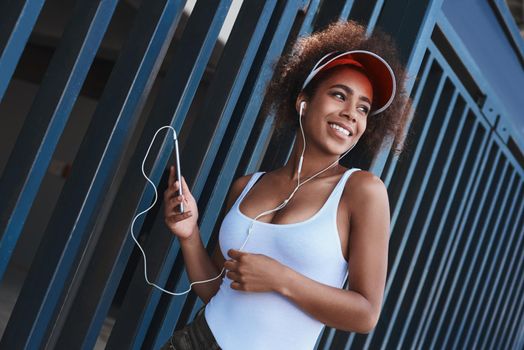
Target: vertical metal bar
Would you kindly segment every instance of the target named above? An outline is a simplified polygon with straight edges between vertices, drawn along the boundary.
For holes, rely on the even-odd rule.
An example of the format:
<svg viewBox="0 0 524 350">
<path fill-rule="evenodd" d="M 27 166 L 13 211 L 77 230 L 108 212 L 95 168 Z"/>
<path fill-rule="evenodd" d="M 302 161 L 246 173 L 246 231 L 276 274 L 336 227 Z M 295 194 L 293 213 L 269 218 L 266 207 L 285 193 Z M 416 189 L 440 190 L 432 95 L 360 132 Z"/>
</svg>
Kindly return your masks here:
<svg viewBox="0 0 524 350">
<path fill-rule="evenodd" d="M 516 275 L 521 277 L 521 281 L 518 287 L 512 292 L 511 297 L 512 306 L 508 309 L 510 310 L 505 320 L 503 320 L 504 326 L 501 331 L 500 339 L 502 348 L 510 348 L 507 346 L 514 342 L 512 335 L 517 325 L 517 321 L 519 317 L 522 317 L 524 309 L 524 293 L 522 293 L 524 286 L 524 268 L 521 268 L 521 271 L 517 271 Z M 524 230 L 522 230 L 520 234 L 524 234 Z"/>
<path fill-rule="evenodd" d="M 184 175 L 189 182 L 193 181 L 192 194 L 200 199 L 212 165 L 224 136 L 228 124 L 254 59 L 257 50 L 275 7 L 276 2 L 263 2 L 245 1 L 242 5 L 234 26 L 225 47 L 215 74 L 208 90 L 209 94 L 217 97 L 206 101 L 202 111 L 203 115 L 212 116 L 216 119 L 208 118 L 209 130 L 203 134 L 200 129 L 192 129 L 186 137 L 188 141 L 185 146 L 192 151 L 191 155 L 182 151 L 182 160 L 185 165 Z M 171 333 L 187 299 L 187 295 L 170 298 L 164 308 L 154 340 L 155 348 L 165 341 Z M 177 291 L 185 290 L 190 283 L 185 272 L 177 275 L 177 280 L 173 282 L 172 288 Z M 204 245 L 208 240 L 209 234 L 203 227 L 201 222 L 201 232 Z M 193 158 L 193 163 L 184 162 L 184 156 L 188 159 Z M 200 215 L 203 221 L 207 214 L 202 211 Z"/>
<path fill-rule="evenodd" d="M 0 180 L 0 243 L 0 281 L 3 276 L 32 204 L 69 116 L 113 13 L 117 0 L 100 1 L 80 0 L 76 7 L 71 21 L 66 28 L 62 39 L 52 59 L 12 151 Z"/>
<path fill-rule="evenodd" d="M 418 325 L 414 343 L 413 341 L 414 346 L 424 346 L 416 343 L 419 339 L 422 343 L 429 339 L 427 335 L 430 326 L 434 320 L 434 316 L 448 276 L 455 255 L 462 239 L 463 228 L 473 207 L 473 200 L 475 196 L 481 197 L 478 191 L 483 175 L 487 178 L 488 174 L 484 172 L 488 160 L 493 161 L 493 157 L 486 156 L 484 152 L 486 149 L 491 150 L 491 144 L 490 139 L 478 122 L 476 122 L 474 135 L 477 143 L 474 145 L 481 149 L 479 153 L 473 153 L 468 154 L 468 165 L 463 169 L 471 169 L 471 173 L 462 172 L 460 180 L 465 195 L 461 199 L 456 210 L 456 214 L 449 217 L 450 232 L 457 232 L 456 237 L 454 241 L 449 241 L 439 265 L 436 280 L 433 284 L 430 294 L 426 301 L 426 305 L 423 312 L 422 320 L 427 320 L 426 322 L 422 322 Z M 447 205 L 446 211 L 456 208 L 456 204 L 451 197 Z M 439 231 L 449 226 L 440 225 Z"/>
<path fill-rule="evenodd" d="M 29 37 L 39 15 L 45 0 L 11 0 L 3 3 L 1 8 L 0 19 L 0 101 L 2 100 Z"/>
<path fill-rule="evenodd" d="M 436 342 L 440 340 L 441 333 L 450 329 L 450 325 L 455 321 L 457 308 L 464 295 L 464 289 L 458 290 L 460 299 L 458 303 L 451 303 L 455 296 L 455 291 L 458 287 L 459 279 L 465 266 L 465 261 L 470 253 L 470 248 L 474 249 L 483 241 L 485 230 L 477 233 L 477 228 L 485 220 L 489 222 L 491 220 L 495 202 L 486 200 L 489 198 L 498 198 L 501 192 L 502 182 L 498 176 L 499 174 L 506 175 L 507 169 L 507 163 L 501 156 L 500 150 L 496 147 L 496 143 L 492 142 L 492 148 L 496 153 L 496 160 L 490 164 L 497 164 L 489 170 L 489 177 L 486 186 L 488 190 L 483 192 L 478 208 L 479 208 L 474 215 L 473 221 L 471 229 L 463 230 L 467 236 L 465 245 L 462 249 L 457 266 L 457 271 L 455 271 L 451 288 L 446 293 L 445 304 L 440 316 L 436 331 L 433 335 L 433 340 L 430 346 L 436 346 Z M 450 314 L 453 320 L 448 323 L 444 324 L 445 320 Z M 447 336 L 443 333 L 444 337 L 443 342 L 447 344 Z M 451 308 L 452 314 L 447 312 Z M 502 171 L 498 166 L 503 166 Z M 496 173 L 497 179 L 494 178 Z M 472 240 L 475 236 L 475 241 Z"/>
<path fill-rule="evenodd" d="M 414 172 L 415 167 L 419 160 L 423 147 L 425 138 L 428 133 L 433 118 L 443 92 L 447 77 L 441 73 L 440 67 L 434 67 L 434 80 L 439 82 L 435 84 L 429 84 L 425 87 L 426 91 L 426 100 L 430 100 L 428 104 L 429 106 L 427 119 L 418 122 L 423 122 L 423 126 L 417 136 L 419 141 L 411 159 L 408 168 L 402 176 L 396 176 L 400 181 L 395 185 L 401 188 L 398 197 L 398 201 L 394 202 L 394 196 L 390 197 L 390 202 L 393 207 L 391 215 L 391 234 L 394 240 L 400 241 L 394 257 L 389 269 L 384 295 L 384 301 L 383 311 L 388 312 L 387 308 L 390 299 L 389 294 L 402 258 L 404 250 L 408 242 L 409 235 L 405 235 L 394 237 L 395 228 L 396 222 L 400 212 Z M 377 333 L 382 331 L 381 323 L 376 328 L 367 335 L 364 347 L 368 348 L 374 340 Z"/>
<path fill-rule="evenodd" d="M 163 293 L 144 282 L 144 266 L 141 260 L 128 287 L 128 291 L 120 308 L 120 313 L 125 313 L 127 317 L 117 318 L 107 343 L 108 348 L 145 348 L 149 346 L 144 344 L 145 339 L 156 309 Z M 198 55 L 198 51 L 204 48 L 209 58 L 231 5 L 231 0 L 224 0 L 210 5 L 204 2 L 197 2 L 185 27 L 183 36 L 173 59 L 173 71 L 180 73 L 180 69 L 174 69 L 184 61 L 184 56 L 192 57 Z M 165 235 L 165 222 L 157 217 L 150 232 L 147 242 L 143 244 L 146 252 L 154 252 L 154 255 L 148 257 L 148 271 L 149 279 L 160 285 L 164 285 L 170 274 L 179 248 L 177 240 L 173 240 L 171 235 Z M 196 67 L 187 66 L 185 76 L 189 78 L 189 83 L 201 78 L 206 64 L 204 62 Z M 200 74 L 189 76 L 191 68 L 200 70 Z M 193 92 L 186 98 L 192 98 Z M 168 79 L 176 79 L 170 75 Z M 187 82 L 185 79 L 179 82 Z M 182 85 L 178 90 L 183 89 Z M 175 96 L 179 95 L 175 91 Z"/>
<path fill-rule="evenodd" d="M 497 286 L 501 271 L 499 270 L 494 270 L 495 266 L 499 267 L 503 266 L 504 260 L 498 265 L 500 251 L 502 247 L 507 248 L 510 246 L 506 243 L 509 231 L 508 227 L 511 218 L 516 206 L 517 199 L 522 197 L 516 196 L 520 191 L 519 180 L 514 171 L 512 180 L 513 184 L 507 199 L 506 210 L 499 212 L 500 220 L 506 219 L 503 229 L 492 232 L 494 237 L 496 232 L 500 232 L 500 235 L 494 243 L 496 247 L 494 255 L 490 260 L 489 269 L 484 277 L 482 273 L 486 267 L 487 259 L 487 254 L 484 255 L 481 267 L 481 271 L 475 271 L 476 277 L 475 285 L 472 291 L 477 291 L 479 287 L 481 289 L 479 298 L 475 300 L 476 306 L 473 314 L 469 319 L 472 321 L 468 324 L 469 328 L 463 343 L 466 348 L 470 345 L 469 341 L 473 331 L 478 335 L 481 328 L 476 325 L 482 323 L 478 316 L 480 309 L 488 309 L 490 304 L 486 302 L 485 295 L 488 285 L 490 290 L 494 290 Z M 461 328 L 463 330 L 465 325 L 464 324 L 468 318 L 466 313 L 463 317 Z M 461 332 L 460 328 L 456 339 L 459 339 Z M 470 305 L 474 298 L 468 297 Z M 482 286 L 478 286 L 482 278 Z M 493 277 L 496 277 L 496 281 L 492 282 Z M 512 199 L 511 205 L 508 203 Z"/>
<path fill-rule="evenodd" d="M 516 212 L 515 223 L 512 223 L 511 236 L 506 245 L 506 250 L 502 259 L 503 262 L 507 262 L 507 269 L 502 273 L 498 275 L 494 285 L 499 285 L 499 279 L 503 276 L 503 280 L 500 284 L 500 288 L 492 288 L 488 298 L 488 307 L 483 308 L 483 314 L 478 331 L 473 341 L 473 348 L 487 348 L 486 340 L 490 339 L 495 326 L 493 323 L 499 313 L 499 309 L 501 302 L 507 300 L 506 291 L 507 284 L 510 276 L 514 276 L 513 269 L 515 265 L 515 261 L 521 246 L 522 239 L 524 235 L 518 235 L 519 220 L 522 216 L 524 212 L 524 201 L 521 200 L 520 207 Z M 496 295 L 496 303 L 492 309 L 491 307 Z M 508 258 L 509 251 L 512 250 L 511 254 L 511 258 Z M 491 316 L 488 318 L 488 314 Z"/>
<path fill-rule="evenodd" d="M 84 158 L 88 172 L 72 178 L 81 183 L 82 178 L 96 175 L 86 183 L 91 186 L 87 200 L 91 202 L 101 202 L 109 180 L 113 180 L 127 143 L 134 129 L 146 98 L 162 62 L 183 10 L 185 0 L 157 0 L 143 2 L 127 41 L 123 48 L 97 109 L 93 123 L 87 133 L 91 137 L 82 144 L 80 155 Z M 128 258 L 119 261 L 120 256 L 130 253 L 133 242 L 128 235 L 129 225 L 125 222 L 125 229 L 114 228 L 115 216 L 122 214 L 89 206 L 76 214 L 86 218 L 90 225 L 95 225 L 95 221 L 105 222 L 102 228 L 95 231 L 90 241 L 84 243 L 87 253 L 79 264 L 80 274 L 74 277 L 78 287 L 70 296 L 70 304 L 68 312 L 63 315 L 63 328 L 57 340 L 58 347 L 63 348 L 79 347 L 86 348 L 93 347 Z M 118 210 L 127 211 L 137 209 L 129 204 L 140 186 L 144 186 L 144 180 L 138 170 L 143 154 L 138 156 L 133 156 L 131 163 L 137 165 L 133 169 L 137 175 L 136 186 L 126 188 L 125 200 L 112 206 L 119 206 Z M 169 151 L 163 151 L 161 156 L 157 156 L 150 176 L 153 181 L 157 181 L 166 163 Z M 166 133 L 162 145 L 162 149 L 167 149 L 169 143 L 172 147 L 172 134 Z M 113 202 L 114 190 L 105 198 L 109 207 Z M 116 281 L 107 278 L 113 272 L 117 273 Z M 152 191 L 144 201 L 150 202 Z M 85 226 L 82 230 L 89 231 L 93 227 Z M 145 143 L 150 144 L 150 133 Z M 101 255 L 105 259 L 97 259 Z"/>
<path fill-rule="evenodd" d="M 435 164 L 442 151 L 444 137 L 448 129 L 454 127 L 454 124 L 450 125 L 450 119 L 452 115 L 456 117 L 459 112 L 462 116 L 462 125 L 464 124 L 465 118 L 465 110 L 462 104 L 462 111 L 456 111 L 457 105 L 458 91 L 455 90 L 449 104 L 441 127 L 437 126 L 438 136 L 432 151 L 432 154 L 427 166 L 424 167 L 426 171 L 417 172 L 417 176 L 421 176 L 423 180 L 418 191 L 416 189 L 417 195 L 413 205 L 414 209 L 409 216 L 407 224 L 404 230 L 404 234 L 411 236 L 411 231 L 416 230 L 415 225 L 415 219 L 420 213 L 423 200 L 428 192 L 434 193 L 433 199 L 433 208 L 440 193 L 437 189 L 435 193 L 431 189 L 427 190 L 430 179 L 434 173 L 445 174 L 442 168 L 435 169 Z M 413 254 L 405 264 L 409 264 L 408 269 L 401 285 L 401 289 L 390 317 L 385 334 L 381 341 L 381 346 L 386 347 L 390 339 L 392 330 L 396 324 L 395 321 L 399 315 L 399 311 L 406 296 L 408 286 L 413 279 L 414 270 L 416 266 L 420 266 L 419 255 L 426 238 L 427 230 L 421 230 L 416 240 L 417 242 Z M 443 184 L 445 176 L 440 175 L 440 179 L 439 188 Z M 426 218 L 426 225 L 431 215 L 429 209 Z M 448 167 L 451 160 L 451 155 L 448 151 Z M 411 298 L 409 302 L 414 302 Z M 455 140 L 455 145 L 458 141 L 459 140 Z"/>
<path fill-rule="evenodd" d="M 429 84 L 433 82 L 435 71 L 434 73 L 435 62 L 430 52 L 429 56 L 426 64 L 421 71 L 419 77 L 419 81 L 418 90 L 412 92 L 413 107 L 418 107 L 423 96 L 427 95 L 428 83 L 428 79 L 432 78 Z M 386 186 L 389 188 L 396 168 L 395 166 L 398 160 L 394 160 L 387 170 L 387 172 L 382 175 L 383 180 Z M 407 128 L 411 128 L 411 121 Z"/>
<path fill-rule="evenodd" d="M 239 124 L 234 126 L 234 134 L 222 163 L 222 167 L 214 184 L 215 188 L 203 212 L 203 219 L 201 223 L 201 232 L 203 241 L 207 242 L 218 215 L 216 208 L 221 206 L 234 174 L 231 170 L 237 168 L 241 154 L 237 149 L 243 149 L 247 140 L 244 136 L 251 129 L 261 104 L 261 96 L 270 76 L 270 65 L 282 52 L 285 41 L 274 39 L 287 37 L 291 29 L 298 9 L 303 5 L 302 1 L 289 1 L 281 6 L 275 16 L 269 24 L 270 33 L 275 33 L 260 44 L 260 54 L 256 60 L 261 62 L 261 70 L 253 79 L 253 87 L 245 98 L 245 107 L 240 111 Z M 164 323 L 164 330 L 172 330 L 173 323 L 169 326 L 167 319 Z M 204 181 L 204 174 L 201 169 L 197 181 Z M 185 284 L 187 280 L 187 276 L 184 271 L 181 281 Z M 176 307 L 174 303 L 169 308 Z M 167 331 L 163 338 L 167 338 Z M 250 45 L 256 44 L 254 40 Z"/>
<path fill-rule="evenodd" d="M 49 341 L 54 342 L 59 332 L 55 318 L 67 314 L 68 307 L 64 303 L 64 297 L 71 298 L 75 293 L 71 288 L 78 285 L 70 281 L 80 280 L 82 272 L 77 269 L 79 260 L 88 256 L 84 255 L 85 247 L 89 239 L 95 239 L 89 234 L 95 225 L 100 208 L 101 200 L 108 189 L 130 136 L 144 101 L 144 91 L 148 91 L 159 67 L 169 43 L 169 39 L 174 32 L 173 17 L 177 14 L 175 1 L 164 4 L 163 0 L 151 4 L 150 10 L 143 8 L 139 16 L 138 25 L 134 27 L 131 33 L 132 38 L 124 48 L 94 114 L 92 122 L 80 147 L 71 174 L 63 189 L 47 229 L 43 242 L 36 255 L 21 293 L 21 297 L 13 312 L 16 317 L 10 323 L 14 333 L 19 334 L 20 324 L 27 328 L 32 327 L 36 333 L 28 339 L 29 344 L 39 344 L 50 332 L 53 336 Z M 133 35 L 144 35 L 142 40 L 133 39 Z M 150 39 L 147 34 L 154 33 Z"/>
<path fill-rule="evenodd" d="M 268 149 L 273 139 L 273 131 L 272 124 L 274 119 L 274 115 L 268 115 L 264 121 L 264 124 L 255 144 L 253 152 L 249 156 L 248 164 L 243 172 L 246 174 L 253 173 L 263 165 L 264 157 L 271 153 Z M 311 0 L 307 6 L 305 16 L 298 32 L 297 36 L 300 37 L 312 32 L 314 20 L 318 11 L 320 0 Z M 293 43 L 296 38 L 288 38 L 286 45 L 290 46 L 287 50 L 291 49 Z M 285 147 L 284 145 L 280 144 L 281 149 Z M 292 141 L 290 148 L 288 149 L 292 149 L 293 143 Z M 279 164 L 274 161 L 275 165 Z"/>
<path fill-rule="evenodd" d="M 477 244 L 472 245 L 475 249 L 473 253 L 473 259 L 468 262 L 468 266 L 466 274 L 466 278 L 461 280 L 462 288 L 461 287 L 459 298 L 453 311 L 452 320 L 451 324 L 458 323 L 467 313 L 473 299 L 470 295 L 465 300 L 466 291 L 469 291 L 470 280 L 474 271 L 473 267 L 476 266 L 482 248 L 486 249 L 480 268 L 482 274 L 485 262 L 490 253 L 493 248 L 493 240 L 495 236 L 493 232 L 492 228 L 498 226 L 503 212 L 499 209 L 507 200 L 510 194 L 510 186 L 506 186 L 514 174 L 505 158 L 504 170 L 501 174 L 503 179 L 499 183 L 502 192 L 496 191 L 496 200 L 499 205 L 495 205 L 495 200 L 493 200 L 488 216 L 489 223 L 495 223 L 492 225 L 484 225 L 478 236 Z M 445 346 L 451 339 L 452 329 L 454 335 L 454 346 L 459 338 L 461 333 L 454 333 L 457 327 L 447 327 L 444 342 Z M 459 310 L 463 310 L 463 299 L 466 304 L 466 310 L 458 314 Z M 475 284 L 470 292 L 475 293 L 478 284 Z M 465 267 L 460 263 L 460 275 Z M 459 327 L 458 332 L 462 329 Z"/>
</svg>

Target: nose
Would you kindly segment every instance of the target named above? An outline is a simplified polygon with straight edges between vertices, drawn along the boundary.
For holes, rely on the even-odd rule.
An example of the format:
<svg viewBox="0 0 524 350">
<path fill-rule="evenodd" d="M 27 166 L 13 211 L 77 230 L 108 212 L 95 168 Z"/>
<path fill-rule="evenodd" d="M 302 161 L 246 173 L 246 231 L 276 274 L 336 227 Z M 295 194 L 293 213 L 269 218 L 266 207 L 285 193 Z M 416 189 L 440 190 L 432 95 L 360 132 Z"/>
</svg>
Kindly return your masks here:
<svg viewBox="0 0 524 350">
<path fill-rule="evenodd" d="M 351 121 L 356 122 L 356 118 L 355 117 L 351 111 L 351 107 L 350 105 L 346 105 L 345 108 L 342 109 L 340 113 L 340 115 Z"/>
</svg>

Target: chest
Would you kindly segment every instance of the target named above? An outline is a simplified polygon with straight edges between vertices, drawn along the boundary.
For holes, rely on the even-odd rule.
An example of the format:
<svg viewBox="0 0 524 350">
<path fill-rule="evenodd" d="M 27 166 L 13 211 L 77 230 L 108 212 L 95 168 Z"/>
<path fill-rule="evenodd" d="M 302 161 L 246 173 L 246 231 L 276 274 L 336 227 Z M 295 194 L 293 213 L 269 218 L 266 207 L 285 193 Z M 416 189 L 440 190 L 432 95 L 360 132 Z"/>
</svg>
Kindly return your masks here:
<svg viewBox="0 0 524 350">
<path fill-rule="evenodd" d="M 350 232 L 350 207 L 348 191 L 344 189 L 344 183 L 340 184 L 342 193 L 341 195 L 337 196 L 333 193 L 337 184 L 339 179 L 336 178 L 330 181 L 325 181 L 314 183 L 307 183 L 300 187 L 285 207 L 277 211 L 269 213 L 258 218 L 257 221 L 267 223 L 279 225 L 284 225 L 298 223 L 308 220 L 317 214 L 326 204 L 327 200 L 334 201 L 335 205 L 329 206 L 336 209 L 336 222 L 341 249 L 342 254 L 347 262 L 349 253 L 348 245 Z M 257 183 L 251 187 L 239 204 L 239 209 L 241 213 L 253 219 L 263 212 L 276 208 L 293 192 L 294 187 L 288 187 L 273 183 L 264 179 L 258 179 Z"/>
</svg>

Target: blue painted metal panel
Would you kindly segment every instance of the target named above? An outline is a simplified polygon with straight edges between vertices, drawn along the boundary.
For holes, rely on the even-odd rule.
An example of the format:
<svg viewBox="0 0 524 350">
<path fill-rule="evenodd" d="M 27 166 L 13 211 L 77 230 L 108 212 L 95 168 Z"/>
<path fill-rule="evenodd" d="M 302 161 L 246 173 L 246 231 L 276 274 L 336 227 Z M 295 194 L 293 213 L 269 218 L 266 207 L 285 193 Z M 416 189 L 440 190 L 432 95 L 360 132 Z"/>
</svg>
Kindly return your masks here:
<svg viewBox="0 0 524 350">
<path fill-rule="evenodd" d="M 77 20 L 71 22 L 65 31 L 63 39 L 55 53 L 35 99 L 0 179 L 0 217 L 0 281 L 3 276 L 34 199 L 51 159 L 57 143 L 68 119 L 81 87 L 108 25 L 116 5 L 116 1 L 86 1 L 78 2 L 74 15 Z"/>
<path fill-rule="evenodd" d="M 478 332 L 477 339 L 480 335 L 480 343 L 477 348 L 490 348 L 495 334 L 498 334 L 502 322 L 495 322 L 506 314 L 506 309 L 510 300 L 508 297 L 509 291 L 514 290 L 514 284 L 519 276 L 518 271 L 522 271 L 522 267 L 524 263 L 524 235 L 519 228 L 523 227 L 524 201 L 521 201 L 520 208 L 517 215 L 517 221 L 514 226 L 512 235 L 513 239 L 508 243 L 507 248 L 512 249 L 511 258 L 508 268 L 496 277 L 503 276 L 504 279 L 499 290 L 493 289 L 488 303 L 492 303 L 492 296 L 497 296 L 496 303 L 492 310 L 488 308 L 484 309 L 484 315 L 482 321 L 486 320 L 487 324 L 484 328 L 486 332 Z M 477 345 L 476 338 L 474 345 Z M 490 315 L 489 319 L 485 318 Z"/>
<path fill-rule="evenodd" d="M 17 1 L 8 1 L 2 4 L 0 16 L 0 101 L 2 100 L 8 85 L 12 77 L 21 55 L 42 8 L 45 0 L 19 0 Z"/>
<path fill-rule="evenodd" d="M 486 274 L 486 278 L 482 279 L 483 284 L 482 286 L 480 300 L 476 300 L 474 314 L 470 318 L 470 326 L 464 342 L 466 347 L 476 348 L 478 336 L 482 333 L 477 330 L 481 331 L 483 322 L 487 315 L 484 311 L 484 317 L 480 318 L 478 313 L 482 310 L 486 311 L 490 307 L 494 289 L 495 291 L 502 273 L 493 270 L 497 267 L 501 267 L 507 260 L 507 252 L 511 246 L 510 243 L 513 237 L 507 237 L 510 230 L 511 219 L 518 210 L 518 199 L 523 197 L 522 188 L 522 182 L 517 178 L 518 174 L 513 173 L 515 184 L 511 190 L 513 196 L 510 206 L 504 211 L 508 214 L 500 237 L 497 237 L 497 249 L 493 257 L 489 263 L 489 270 Z M 504 248 L 503 259 L 499 258 L 499 252 Z M 488 301 L 485 295 L 488 290 L 489 285 L 490 296 Z M 477 273 L 477 279 L 476 283 L 480 283 L 481 275 Z M 475 339 L 471 339 L 473 335 L 473 331 L 477 329 Z M 461 327 L 464 330 L 464 323 L 467 317 L 464 317 Z M 484 256 L 483 265 L 486 261 L 488 256 Z M 493 282 L 491 278 L 496 278 Z M 471 297 L 469 303 L 473 301 Z M 512 199 L 509 197 L 508 202 Z M 503 213 L 501 211 L 499 215 Z"/>
<path fill-rule="evenodd" d="M 127 47 L 123 49 L 122 64 L 117 64 L 103 96 L 93 117 L 93 121 L 81 146 L 70 177 L 64 187 L 46 233 L 46 238 L 38 251 L 21 293 L 21 300 L 17 303 L 3 340 L 10 339 L 9 334 L 20 334 L 20 329 L 32 327 L 31 335 L 27 340 L 29 346 L 36 346 L 42 342 L 48 329 L 55 323 L 51 322 L 60 308 L 61 299 L 68 291 L 75 262 L 83 255 L 83 247 L 87 240 L 98 214 L 101 198 L 106 192 L 118 163 L 118 152 L 125 150 L 124 145 L 137 115 L 136 110 L 142 100 L 144 89 L 155 75 L 167 46 L 166 36 L 173 34 L 176 14 L 181 12 L 180 2 L 168 2 L 164 5 L 160 0 L 158 6 L 152 5 L 160 15 L 157 20 L 154 11 L 148 11 L 144 8 L 141 13 L 143 18 L 135 30 L 140 33 L 155 33 L 150 39 L 146 37 L 141 41 L 132 39 Z M 102 155 L 99 164 L 95 155 Z M 113 127 L 112 123 L 115 119 L 119 121 Z M 118 87 L 126 87 L 118 92 Z M 82 168 L 77 173 L 77 166 Z"/>
</svg>

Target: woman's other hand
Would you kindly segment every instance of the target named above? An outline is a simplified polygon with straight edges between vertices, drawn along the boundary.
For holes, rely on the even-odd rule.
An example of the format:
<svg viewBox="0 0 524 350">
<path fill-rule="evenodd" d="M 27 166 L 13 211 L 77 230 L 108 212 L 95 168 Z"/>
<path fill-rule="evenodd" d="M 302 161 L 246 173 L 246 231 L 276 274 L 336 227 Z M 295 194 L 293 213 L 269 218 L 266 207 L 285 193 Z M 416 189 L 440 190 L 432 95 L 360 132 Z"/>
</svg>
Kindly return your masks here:
<svg viewBox="0 0 524 350">
<path fill-rule="evenodd" d="M 233 281 L 230 288 L 241 291 L 258 292 L 278 291 L 285 271 L 285 266 L 274 259 L 262 254 L 253 254 L 233 249 L 228 250 L 228 256 L 233 259 L 226 260 L 223 266 L 227 269 L 226 276 Z"/>
<path fill-rule="evenodd" d="M 190 192 L 183 176 L 182 175 L 183 196 L 176 196 L 180 185 L 179 181 L 175 181 L 175 167 L 171 165 L 168 186 L 164 193 L 164 210 L 165 222 L 170 231 L 174 234 L 181 240 L 190 238 L 193 233 L 197 231 L 198 208 L 194 198 Z M 179 204 L 183 201 L 184 205 L 184 213 L 179 213 Z"/>
</svg>

